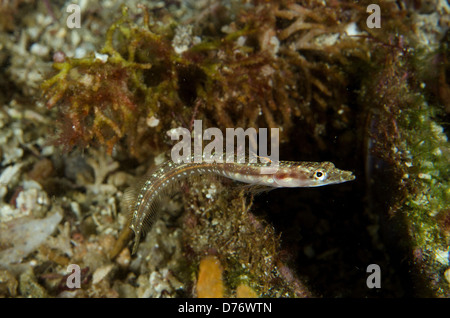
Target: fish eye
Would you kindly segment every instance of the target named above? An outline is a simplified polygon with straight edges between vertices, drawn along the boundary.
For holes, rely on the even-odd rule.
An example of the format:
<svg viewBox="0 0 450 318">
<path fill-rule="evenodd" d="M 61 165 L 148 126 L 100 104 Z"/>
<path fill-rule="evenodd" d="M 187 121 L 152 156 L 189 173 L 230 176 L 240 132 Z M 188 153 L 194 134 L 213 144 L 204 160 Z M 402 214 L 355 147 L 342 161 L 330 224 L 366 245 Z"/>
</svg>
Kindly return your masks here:
<svg viewBox="0 0 450 318">
<path fill-rule="evenodd" d="M 319 169 L 320 170 L 316 170 L 314 174 L 314 178 L 317 180 L 324 180 L 326 177 L 326 173 Z"/>
</svg>

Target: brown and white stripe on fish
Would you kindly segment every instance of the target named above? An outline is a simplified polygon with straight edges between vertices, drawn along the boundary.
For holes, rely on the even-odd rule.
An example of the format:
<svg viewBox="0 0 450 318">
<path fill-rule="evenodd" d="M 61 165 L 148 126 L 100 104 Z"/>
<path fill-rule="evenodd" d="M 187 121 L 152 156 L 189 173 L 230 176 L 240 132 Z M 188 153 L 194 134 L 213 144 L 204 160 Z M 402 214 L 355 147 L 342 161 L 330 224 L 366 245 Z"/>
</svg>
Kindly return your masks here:
<svg viewBox="0 0 450 318">
<path fill-rule="evenodd" d="M 161 196 L 169 191 L 180 181 L 189 177 L 207 174 L 217 175 L 248 184 L 252 187 L 280 188 L 287 187 L 315 187 L 341 183 L 354 180 L 355 176 L 349 171 L 337 169 L 332 162 L 305 162 L 279 161 L 272 173 L 266 173 L 273 162 L 265 160 L 256 163 L 218 162 L 207 160 L 197 163 L 192 161 L 188 163 L 181 162 L 177 163 L 169 160 L 152 171 L 138 183 L 126 191 L 124 195 L 124 208 L 128 210 L 131 218 L 130 227 L 136 235 L 132 253 L 136 252 L 142 232 L 145 227 L 150 228 L 157 218 L 158 212 L 158 203 Z"/>
</svg>

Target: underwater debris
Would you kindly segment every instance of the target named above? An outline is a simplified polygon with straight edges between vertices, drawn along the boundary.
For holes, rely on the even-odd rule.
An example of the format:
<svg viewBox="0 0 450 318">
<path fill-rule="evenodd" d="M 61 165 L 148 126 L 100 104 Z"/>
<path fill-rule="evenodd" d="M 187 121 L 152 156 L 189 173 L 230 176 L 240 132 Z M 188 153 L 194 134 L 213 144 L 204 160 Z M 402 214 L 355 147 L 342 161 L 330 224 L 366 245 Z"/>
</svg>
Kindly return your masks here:
<svg viewBox="0 0 450 318">
<path fill-rule="evenodd" d="M 37 279 L 33 272 L 32 268 L 29 268 L 19 276 L 19 288 L 20 294 L 25 297 L 34 298 L 43 298 L 48 297 L 48 294 L 44 287 L 39 284 Z"/>
<path fill-rule="evenodd" d="M 200 298 L 224 298 L 223 270 L 219 260 L 214 256 L 207 256 L 200 261 L 198 278 L 196 287 L 197 297 Z"/>
<path fill-rule="evenodd" d="M 257 294 L 256 293 L 252 288 L 247 285 L 243 284 L 240 284 L 236 289 L 236 297 L 239 298 L 257 298 Z"/>
<path fill-rule="evenodd" d="M 0 295 L 6 295 L 11 297 L 15 297 L 17 294 L 18 283 L 16 279 L 12 273 L 7 270 L 1 269 L 0 270 Z"/>
<path fill-rule="evenodd" d="M 43 219 L 21 220 L 12 221 L 6 224 L 2 224 L 2 230 L 0 233 L 0 241 L 3 246 L 8 246 L 8 244 L 12 244 L 12 246 L 1 251 L 0 252 L 0 263 L 4 266 L 19 262 L 30 253 L 40 246 L 55 229 L 58 223 L 62 220 L 62 215 L 57 212 Z"/>
</svg>

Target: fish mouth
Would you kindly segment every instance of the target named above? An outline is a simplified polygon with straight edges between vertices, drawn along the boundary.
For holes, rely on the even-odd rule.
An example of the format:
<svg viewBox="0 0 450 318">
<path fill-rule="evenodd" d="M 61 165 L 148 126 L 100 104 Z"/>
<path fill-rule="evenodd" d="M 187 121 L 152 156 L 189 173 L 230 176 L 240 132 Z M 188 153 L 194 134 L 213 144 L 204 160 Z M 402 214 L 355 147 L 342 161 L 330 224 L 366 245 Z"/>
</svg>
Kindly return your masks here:
<svg viewBox="0 0 450 318">
<path fill-rule="evenodd" d="M 356 178 L 356 176 L 352 174 L 354 173 L 350 171 L 341 171 L 341 176 L 340 178 L 342 182 L 351 181 L 355 180 Z"/>
</svg>

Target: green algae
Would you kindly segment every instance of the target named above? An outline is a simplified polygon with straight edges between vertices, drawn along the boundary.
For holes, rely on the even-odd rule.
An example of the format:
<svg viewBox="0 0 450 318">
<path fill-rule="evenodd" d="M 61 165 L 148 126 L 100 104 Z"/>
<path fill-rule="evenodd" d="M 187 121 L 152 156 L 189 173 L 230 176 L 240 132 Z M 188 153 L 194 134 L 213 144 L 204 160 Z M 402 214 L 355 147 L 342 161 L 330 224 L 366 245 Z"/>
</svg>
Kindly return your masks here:
<svg viewBox="0 0 450 318">
<path fill-rule="evenodd" d="M 368 156 L 377 156 L 387 163 L 391 170 L 392 190 L 388 214 L 394 218 L 401 215 L 407 228 L 407 237 L 403 238 L 403 244 L 408 245 L 411 265 L 425 278 L 425 284 L 435 295 L 448 297 L 450 292 L 448 281 L 443 276 L 449 265 L 449 252 L 448 217 L 450 202 L 449 166 L 450 150 L 448 140 L 443 128 L 438 122 L 442 111 L 439 105 L 429 104 L 426 97 L 427 93 L 424 76 L 420 69 L 424 66 L 416 62 L 420 60 L 425 61 L 429 55 L 436 55 L 438 51 L 430 52 L 420 47 L 416 48 L 412 45 L 408 47 L 397 46 L 393 49 L 385 50 L 384 67 L 376 71 L 374 77 L 366 82 L 361 95 L 368 99 L 364 99 L 369 110 L 369 119 L 377 125 L 367 126 L 370 142 Z"/>
</svg>

